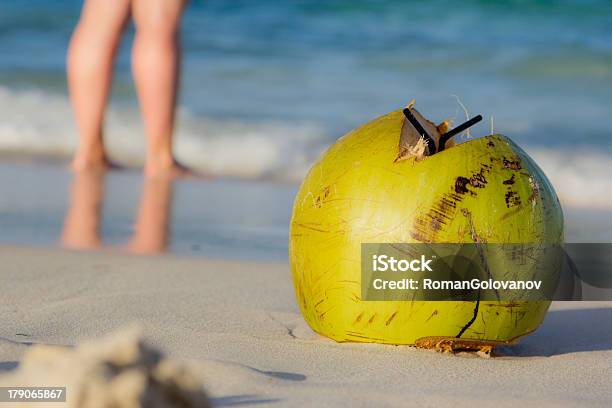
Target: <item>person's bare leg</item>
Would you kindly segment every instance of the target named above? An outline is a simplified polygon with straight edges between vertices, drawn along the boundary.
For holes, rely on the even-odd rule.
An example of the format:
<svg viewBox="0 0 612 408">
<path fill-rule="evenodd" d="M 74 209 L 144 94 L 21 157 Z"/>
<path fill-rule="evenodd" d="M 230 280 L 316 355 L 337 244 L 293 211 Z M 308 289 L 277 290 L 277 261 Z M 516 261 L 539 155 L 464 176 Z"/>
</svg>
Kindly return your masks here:
<svg viewBox="0 0 612 408">
<path fill-rule="evenodd" d="M 103 171 L 97 170 L 87 170 L 76 172 L 73 179 L 70 194 L 69 208 L 65 219 L 61 238 L 63 246 L 76 249 L 91 249 L 98 248 L 102 245 L 99 233 L 100 225 L 100 215 L 102 206 L 104 177 Z"/>
<path fill-rule="evenodd" d="M 172 150 L 172 141 L 177 93 L 180 70 L 180 22 L 185 2 L 181 0 L 133 0 L 132 13 L 136 28 L 136 33 L 132 54 L 132 68 L 144 123 L 144 127 L 147 138 L 147 150 L 145 168 L 145 176 L 173 175 L 184 175 L 189 172 L 175 160 Z"/>
<path fill-rule="evenodd" d="M 130 0 L 85 0 L 79 22 L 72 35 L 67 58 L 69 92 L 75 116 L 79 140 L 72 167 L 77 170 L 106 167 L 107 162 L 103 144 L 103 118 L 112 78 L 113 62 L 123 29 L 130 13 Z"/>
</svg>

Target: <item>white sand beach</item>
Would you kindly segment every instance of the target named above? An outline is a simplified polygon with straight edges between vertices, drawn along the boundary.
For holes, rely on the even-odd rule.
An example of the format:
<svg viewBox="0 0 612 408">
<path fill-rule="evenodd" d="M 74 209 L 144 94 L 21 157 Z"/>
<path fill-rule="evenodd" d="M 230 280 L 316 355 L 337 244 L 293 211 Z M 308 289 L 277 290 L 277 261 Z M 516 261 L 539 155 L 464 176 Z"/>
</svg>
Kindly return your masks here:
<svg viewBox="0 0 612 408">
<path fill-rule="evenodd" d="M 568 302 L 554 303 L 542 327 L 518 344 L 501 350 L 502 357 L 483 359 L 465 354 L 451 355 L 405 347 L 364 344 L 335 343 L 312 332 L 303 320 L 295 303 L 288 264 L 282 263 L 224 261 L 172 256 L 145 257 L 109 252 L 77 252 L 54 249 L 33 249 L 5 246 L 0 251 L 1 267 L 0 370 L 13 371 L 25 350 L 36 344 L 73 345 L 85 339 L 96 338 L 120 328 L 136 324 L 143 327 L 146 338 L 174 358 L 194 364 L 214 406 L 475 406 L 612 406 L 612 304 L 608 302 Z"/>
<path fill-rule="evenodd" d="M 612 1 L 353 1 L 34 1 L 4 0 L 0 6 L 0 389 L 0 407 L 100 408 L 317 407 L 612 407 L 612 125 Z M 326 237 L 291 246 L 296 271 L 323 270 L 302 280 L 318 290 L 300 290 L 304 301 L 318 306 L 358 280 L 337 265 L 358 263 L 348 252 L 371 238 L 428 243 L 473 243 L 544 244 L 544 251 L 517 251 L 500 266 L 505 275 L 524 266 L 532 280 L 540 270 L 528 261 L 562 240 L 578 249 L 567 257 L 562 291 L 589 301 L 553 302 L 541 326 L 516 344 L 499 346 L 493 351 L 444 353 L 415 347 L 335 342 L 312 331 L 296 304 L 289 262 L 289 240 L 303 240 L 295 225 L 315 230 L 322 220 Z M 67 386 L 67 402 L 2 403 L 6 388 L 25 386 Z M 460 321 L 457 338 L 469 330 L 488 340 L 507 338 L 475 330 L 473 324 L 499 325 L 476 305 L 467 323 Z M 322 183 L 307 183 L 291 223 L 293 205 L 300 184 L 319 157 L 338 140 L 343 140 L 311 175 Z M 364 338 L 387 340 L 392 319 L 399 335 L 409 334 L 399 310 L 375 321 L 384 335 Z M 447 160 L 389 165 L 410 150 L 422 159 L 446 148 Z M 422 326 L 451 328 L 437 307 Z M 508 302 L 508 318 L 530 331 L 534 326 Z M 472 139 L 483 148 L 449 151 L 451 136 L 457 144 Z M 408 109 L 407 121 L 399 129 L 402 107 L 416 99 L 421 117 Z M 476 274 L 462 251 L 452 265 Z M 350 131 L 392 110 L 397 113 L 357 132 Z M 479 143 L 489 134 L 503 134 L 513 141 Z M 332 330 L 348 312 L 334 303 L 339 320 L 325 318 Z M 491 264 L 479 249 L 479 263 L 491 279 Z M 531 163 L 520 162 L 531 155 L 557 193 Z M 334 275 L 342 277 L 325 288 L 320 282 Z M 353 324 L 374 323 L 358 313 Z M 311 211 L 311 219 L 301 224 L 299 213 Z M 305 210 L 310 199 L 322 211 Z"/>
</svg>

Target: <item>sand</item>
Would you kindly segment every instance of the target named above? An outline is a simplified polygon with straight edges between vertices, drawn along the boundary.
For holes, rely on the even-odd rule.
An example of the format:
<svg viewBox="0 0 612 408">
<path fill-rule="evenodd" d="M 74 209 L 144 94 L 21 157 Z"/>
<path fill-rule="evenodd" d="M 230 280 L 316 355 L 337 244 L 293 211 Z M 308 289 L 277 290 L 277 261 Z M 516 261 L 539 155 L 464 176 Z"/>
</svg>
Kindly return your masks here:
<svg viewBox="0 0 612 408">
<path fill-rule="evenodd" d="M 149 408 L 210 408 L 209 402 L 198 374 L 190 370 L 189 366 L 174 361 L 146 342 L 140 330 L 135 328 L 128 328 L 113 332 L 98 339 L 86 341 L 74 347 L 57 345 L 43 345 L 39 344 L 28 347 L 21 360 L 18 368 L 0 376 L 0 387 L 14 388 L 19 387 L 50 388 L 40 396 L 19 401 L 23 408 L 36 408 L 42 402 L 62 402 L 66 408 L 138 408 L 142 406 Z M 9 396 L 3 395 L 3 401 L 12 398 L 9 390 Z"/>
<path fill-rule="evenodd" d="M 0 285 L 2 289 L 0 323 L 0 370 L 14 371 L 22 354 L 34 344 L 73 345 L 85 339 L 96 338 L 125 326 L 140 325 L 151 344 L 164 350 L 169 356 L 190 365 L 201 379 L 214 406 L 437 406 L 441 405 L 464 406 L 612 406 L 612 302 L 578 302 L 554 303 L 541 329 L 516 345 L 502 350 L 505 356 L 487 360 L 467 355 L 453 356 L 415 348 L 365 344 L 340 344 L 318 336 L 303 321 L 294 300 L 288 264 L 282 263 L 224 261 L 170 256 L 143 257 L 110 252 L 75 252 L 53 249 L 2 247 L 0 251 Z"/>
</svg>

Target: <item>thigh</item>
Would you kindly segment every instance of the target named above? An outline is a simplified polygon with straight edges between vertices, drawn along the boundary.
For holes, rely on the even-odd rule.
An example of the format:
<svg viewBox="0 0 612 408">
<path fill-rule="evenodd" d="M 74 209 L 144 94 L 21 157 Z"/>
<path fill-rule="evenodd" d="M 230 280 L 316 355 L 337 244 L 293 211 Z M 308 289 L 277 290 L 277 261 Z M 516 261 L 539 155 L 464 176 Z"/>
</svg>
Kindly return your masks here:
<svg viewBox="0 0 612 408">
<path fill-rule="evenodd" d="M 186 0 L 132 0 L 132 16 L 137 29 L 153 29 L 163 31 L 168 31 L 173 32 L 178 30 L 183 10 L 187 2 Z"/>
<path fill-rule="evenodd" d="M 100 32 L 117 33 L 121 31 L 127 22 L 129 18 L 131 10 L 131 0 L 85 0 L 82 9 L 79 24 Z"/>
</svg>

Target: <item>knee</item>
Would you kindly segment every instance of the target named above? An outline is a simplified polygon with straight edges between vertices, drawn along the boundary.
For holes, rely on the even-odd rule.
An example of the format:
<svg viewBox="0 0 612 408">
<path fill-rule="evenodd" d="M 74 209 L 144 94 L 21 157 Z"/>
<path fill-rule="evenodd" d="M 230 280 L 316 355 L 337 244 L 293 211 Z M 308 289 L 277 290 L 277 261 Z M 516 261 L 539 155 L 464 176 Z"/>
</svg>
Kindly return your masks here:
<svg viewBox="0 0 612 408">
<path fill-rule="evenodd" d="M 153 2 L 145 7 L 140 3 L 136 3 L 133 12 L 133 18 L 136 29 L 137 35 L 146 38 L 155 39 L 160 42 L 174 41 L 178 38 L 182 9 L 178 6 L 182 3 L 178 0 L 174 0 L 170 2 Z"/>
<path fill-rule="evenodd" d="M 154 23 L 141 24 L 136 26 L 136 35 L 141 38 L 145 39 L 149 39 L 161 44 L 173 43 L 177 40 L 179 32 L 178 27 L 162 22 L 156 22 Z"/>
<path fill-rule="evenodd" d="M 179 31 L 179 27 L 161 19 L 149 19 L 151 20 L 139 21 L 135 20 L 136 36 L 135 41 L 143 45 L 146 44 L 147 47 L 162 48 L 174 48 L 178 46 Z"/>
<path fill-rule="evenodd" d="M 161 49 L 171 51 L 178 49 L 178 31 L 176 28 L 162 24 L 156 25 L 152 25 L 145 25 L 137 26 L 135 40 L 139 47 L 145 47 L 151 49 Z"/>
<path fill-rule="evenodd" d="M 76 64 L 83 69 L 85 67 L 93 68 L 101 63 L 103 60 L 111 58 L 113 54 L 120 35 L 119 33 L 111 32 L 90 21 L 85 20 L 81 20 L 77 25 L 72 35 L 68 52 L 68 64 L 72 65 Z"/>
</svg>

